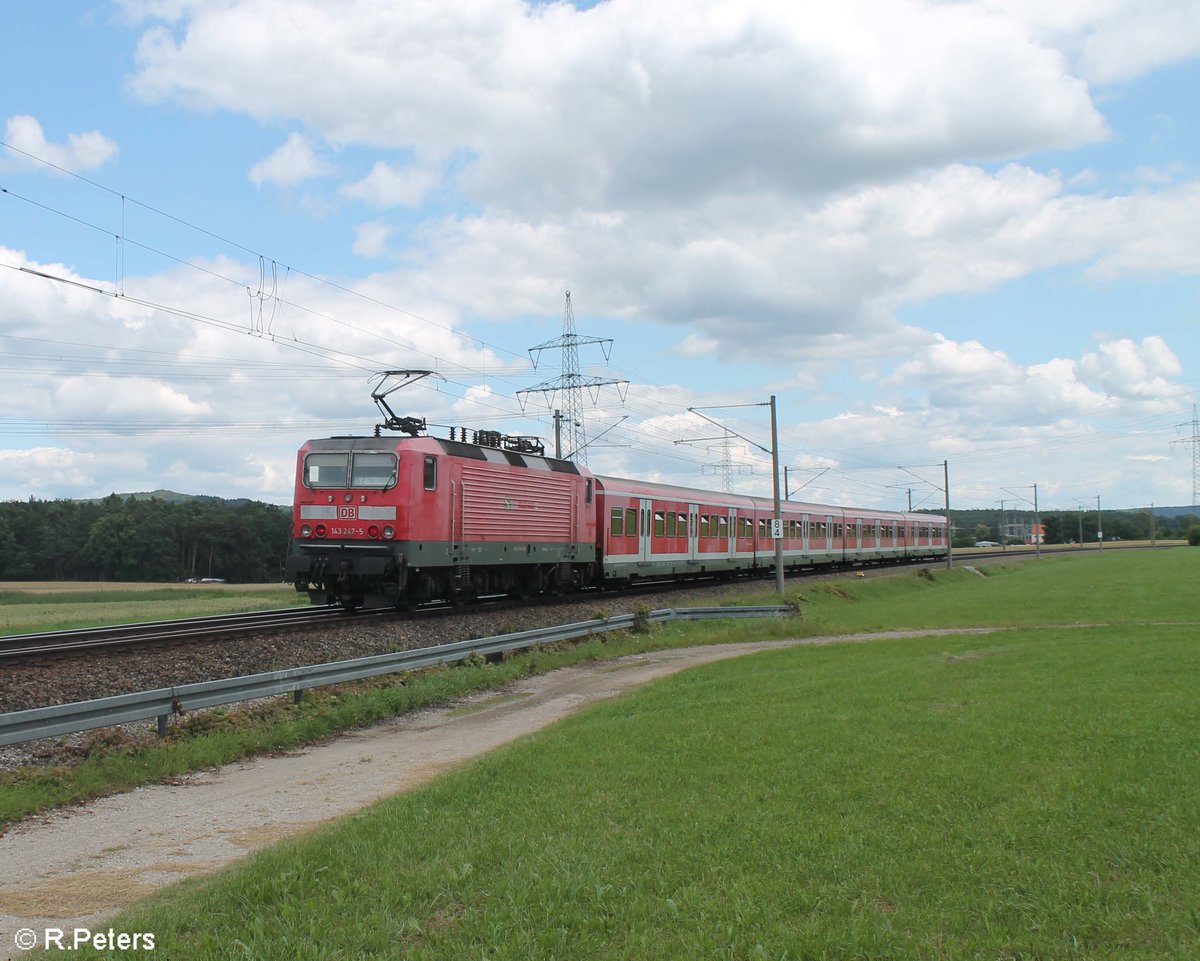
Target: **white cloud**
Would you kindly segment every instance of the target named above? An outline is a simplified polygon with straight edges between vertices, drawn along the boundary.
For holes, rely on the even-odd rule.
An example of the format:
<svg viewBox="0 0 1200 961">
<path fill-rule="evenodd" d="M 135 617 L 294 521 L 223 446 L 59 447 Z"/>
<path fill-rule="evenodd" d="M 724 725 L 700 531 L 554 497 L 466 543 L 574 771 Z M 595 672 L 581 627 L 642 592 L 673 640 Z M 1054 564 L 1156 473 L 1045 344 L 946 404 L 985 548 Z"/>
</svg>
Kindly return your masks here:
<svg viewBox="0 0 1200 961">
<path fill-rule="evenodd" d="M 358 255 L 370 258 L 378 258 L 384 256 L 387 252 L 387 243 L 389 236 L 393 233 L 395 228 L 380 220 L 359 224 L 354 227 L 356 238 L 352 248 Z"/>
<path fill-rule="evenodd" d="M 483 0 L 471 5 L 377 4 L 351 0 L 335 12 L 313 0 L 233 0 L 170 12 L 170 28 L 151 23 L 142 38 L 133 88 L 144 97 L 240 111 L 270 122 L 298 122 L 330 143 L 385 147 L 419 158 L 408 166 L 380 162 L 338 194 L 381 207 L 418 207 L 434 188 L 461 192 L 460 213 L 422 221 L 401 256 L 419 266 L 393 280 L 434 296 L 451 289 L 464 308 L 491 317 L 544 311 L 565 286 L 586 287 L 598 312 L 692 325 L 695 339 L 678 346 L 684 352 L 712 342 L 724 357 L 743 357 L 766 341 L 784 358 L 872 360 L 924 347 L 931 335 L 897 323 L 896 310 L 946 294 L 987 291 L 1046 267 L 1081 263 L 1098 282 L 1136 272 L 1200 270 L 1200 183 L 1117 197 L 1071 193 L 1087 183 L 1013 163 L 991 172 L 976 162 L 1093 143 L 1109 136 L 1106 124 L 1070 60 L 1088 38 L 1131 22 L 1133 6 L 1052 5 L 1050 13 L 1020 0 L 943 4 L 904 0 L 861 0 L 822 6 L 668 0 L 651 6 L 615 0 L 584 10 L 512 0 Z M 355 251 L 383 256 L 389 239 L 378 221 L 356 227 Z"/>
<path fill-rule="evenodd" d="M 46 139 L 42 126 L 35 117 L 15 114 L 6 121 L 5 142 L 21 151 L 68 171 L 77 173 L 97 168 L 116 155 L 118 151 L 117 144 L 98 131 L 68 134 L 66 144 L 54 143 Z M 40 166 L 33 160 L 10 151 L 0 152 L 0 170 L 30 169 Z"/>
<path fill-rule="evenodd" d="M 929 4 L 913 0 L 860 0 L 816 7 L 759 0 L 735 6 L 670 0 L 651 5 L 615 0 L 581 11 L 566 4 L 530 5 L 518 0 L 484 0 L 468 6 L 347 2 L 334 9 L 313 0 L 239 0 L 194 10 L 172 29 L 151 25 L 141 39 L 133 88 L 141 97 L 240 111 L 265 120 L 295 119 L 332 142 L 409 149 L 447 163 L 468 157 L 459 181 L 473 200 L 539 215 L 570 205 L 620 208 L 635 203 L 673 205 L 714 192 L 777 191 L 794 197 L 921 169 L 961 157 L 994 158 L 1091 142 L 1107 134 L 1084 83 L 1070 74 L 1058 49 L 1033 42 L 1021 21 L 973 4 Z"/>
<path fill-rule="evenodd" d="M 399 168 L 382 161 L 377 161 L 366 178 L 341 188 L 343 195 L 380 207 L 392 207 L 396 206 L 417 207 L 427 193 L 438 186 L 441 177 L 436 171 L 413 166 Z"/>
<path fill-rule="evenodd" d="M 1154 414 L 1182 410 L 1189 392 L 1181 381 L 1183 370 L 1176 356 L 1161 337 L 1149 336 L 1139 343 L 1127 338 L 1103 340 L 1095 351 L 1085 353 L 1079 360 L 1057 358 L 1023 367 L 1010 359 L 1004 352 L 986 347 L 978 341 L 957 342 L 938 335 L 929 350 L 900 365 L 884 385 L 918 390 L 926 395 L 931 406 L 945 410 L 956 410 L 982 424 L 1016 418 L 1026 423 L 1053 423 L 1062 419 L 1111 412 L 1129 400 L 1137 402 L 1142 413 Z"/>
<path fill-rule="evenodd" d="M 135 423 L 149 419 L 157 423 L 189 421 L 213 412 L 210 404 L 194 400 L 178 389 L 161 382 L 138 377 L 118 380 L 104 377 L 65 377 L 54 387 L 52 405 L 57 415 L 70 418 L 129 420 Z"/>
<path fill-rule="evenodd" d="M 986 0 L 986 6 L 1026 24 L 1037 40 L 1061 47 L 1071 59 L 1074 68 L 1091 81 L 1109 83 L 1126 80 L 1158 67 L 1178 62 L 1200 53 L 1200 20 L 1193 0 L 1072 0 L 1068 2 L 1046 3 L 1041 0 Z"/>
<path fill-rule="evenodd" d="M 1095 352 L 1085 354 L 1080 363 L 1080 369 L 1086 376 L 1100 384 L 1108 393 L 1125 398 L 1142 397 L 1150 398 L 1166 396 L 1177 397 L 1179 392 L 1177 380 L 1183 375 L 1183 367 L 1163 338 L 1158 336 L 1148 336 L 1139 343 L 1127 338 L 1102 342 Z"/>
<path fill-rule="evenodd" d="M 330 162 L 318 155 L 309 140 L 303 134 L 292 132 L 285 143 L 266 158 L 253 166 L 249 172 L 248 179 L 257 186 L 269 183 L 284 187 L 292 187 L 306 180 L 331 174 L 336 170 Z"/>
<path fill-rule="evenodd" d="M 719 346 L 719 341 L 714 338 L 706 337 L 692 333 L 671 348 L 673 352 L 689 357 L 699 357 L 715 353 Z"/>
<path fill-rule="evenodd" d="M 27 449 L 0 449 L 0 475 L 6 478 L 6 488 L 25 492 L 22 496 L 39 496 L 47 498 L 64 496 L 64 492 L 90 490 L 96 459 L 94 455 L 74 451 L 68 448 L 47 446 Z"/>
</svg>

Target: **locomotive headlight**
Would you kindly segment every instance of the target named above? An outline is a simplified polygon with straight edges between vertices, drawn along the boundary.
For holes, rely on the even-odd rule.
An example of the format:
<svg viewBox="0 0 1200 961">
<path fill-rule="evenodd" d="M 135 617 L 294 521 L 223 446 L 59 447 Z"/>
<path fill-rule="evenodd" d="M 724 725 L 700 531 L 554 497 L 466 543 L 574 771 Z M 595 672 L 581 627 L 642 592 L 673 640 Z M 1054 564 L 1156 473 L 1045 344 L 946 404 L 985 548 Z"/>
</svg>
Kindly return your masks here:
<svg viewBox="0 0 1200 961">
<path fill-rule="evenodd" d="M 310 524 L 305 524 L 301 526 L 300 532 L 302 537 L 307 538 L 312 537 L 312 528 Z"/>
<path fill-rule="evenodd" d="M 395 529 L 389 525 L 384 527 L 383 534 L 386 539 L 392 539 L 395 535 Z"/>
</svg>

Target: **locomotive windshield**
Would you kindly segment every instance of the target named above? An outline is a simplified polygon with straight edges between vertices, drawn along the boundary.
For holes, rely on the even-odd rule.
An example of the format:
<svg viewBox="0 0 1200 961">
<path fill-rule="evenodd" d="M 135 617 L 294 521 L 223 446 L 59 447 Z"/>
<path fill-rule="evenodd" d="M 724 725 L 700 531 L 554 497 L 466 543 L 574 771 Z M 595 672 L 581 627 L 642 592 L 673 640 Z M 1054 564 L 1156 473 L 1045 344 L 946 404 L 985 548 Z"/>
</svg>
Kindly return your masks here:
<svg viewBox="0 0 1200 961">
<path fill-rule="evenodd" d="M 395 454 L 389 452 L 373 453 L 358 452 L 353 455 L 352 463 L 351 486 L 379 488 L 387 487 L 395 483 L 397 459 Z"/>
<path fill-rule="evenodd" d="M 316 452 L 306 455 L 304 469 L 305 485 L 311 488 L 385 488 L 395 483 L 397 470 L 397 456 L 389 452 Z"/>
<path fill-rule="evenodd" d="M 336 453 L 310 453 L 305 458 L 305 475 L 307 487 L 347 487 L 349 455 L 347 451 Z"/>
</svg>

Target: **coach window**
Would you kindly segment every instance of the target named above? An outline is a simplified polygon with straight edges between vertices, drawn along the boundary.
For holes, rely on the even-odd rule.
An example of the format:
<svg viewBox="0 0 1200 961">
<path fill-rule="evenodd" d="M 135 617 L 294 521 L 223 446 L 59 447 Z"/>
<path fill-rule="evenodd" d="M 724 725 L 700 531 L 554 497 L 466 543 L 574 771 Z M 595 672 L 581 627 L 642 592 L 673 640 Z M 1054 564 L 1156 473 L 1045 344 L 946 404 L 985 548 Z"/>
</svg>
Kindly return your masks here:
<svg viewBox="0 0 1200 961">
<path fill-rule="evenodd" d="M 314 488 L 343 488 L 347 486 L 348 464 L 348 455 L 345 451 L 337 453 L 309 453 L 305 459 L 305 477 L 307 486 Z"/>
<path fill-rule="evenodd" d="M 664 534 L 665 519 L 662 511 L 654 511 L 653 534 L 656 537 L 662 537 Z"/>
<path fill-rule="evenodd" d="M 700 517 L 699 537 L 705 538 L 709 536 L 709 515 L 703 514 Z"/>
<path fill-rule="evenodd" d="M 676 513 L 672 511 L 666 513 L 666 536 L 671 537 L 676 537 Z"/>
<path fill-rule="evenodd" d="M 424 489 L 432 491 L 436 488 L 437 470 L 437 458 L 428 454 L 424 459 Z"/>
<path fill-rule="evenodd" d="M 728 518 L 724 515 L 717 515 L 718 527 L 718 536 L 722 538 L 727 537 L 729 532 L 728 523 Z"/>
<path fill-rule="evenodd" d="M 680 512 L 677 516 L 677 528 L 679 536 L 688 536 L 689 532 L 688 525 L 688 515 Z"/>
<path fill-rule="evenodd" d="M 636 508 L 630 508 L 625 511 L 626 517 L 626 521 L 625 526 L 626 536 L 637 536 L 638 532 L 637 516 L 638 512 Z"/>
<path fill-rule="evenodd" d="M 353 455 L 350 487 L 359 488 L 384 488 L 392 486 L 396 480 L 396 455 L 389 452 L 379 453 L 370 453 L 360 452 Z"/>
<path fill-rule="evenodd" d="M 611 509 L 611 536 L 618 537 L 623 536 L 623 511 L 620 507 Z"/>
</svg>

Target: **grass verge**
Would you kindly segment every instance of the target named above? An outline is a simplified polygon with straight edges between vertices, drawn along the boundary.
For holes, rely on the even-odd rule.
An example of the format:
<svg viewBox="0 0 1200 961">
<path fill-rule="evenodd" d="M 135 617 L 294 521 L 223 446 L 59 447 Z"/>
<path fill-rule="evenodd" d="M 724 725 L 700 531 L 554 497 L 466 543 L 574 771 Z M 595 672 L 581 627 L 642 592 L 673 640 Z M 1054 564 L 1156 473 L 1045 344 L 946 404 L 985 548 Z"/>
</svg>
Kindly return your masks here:
<svg viewBox="0 0 1200 961">
<path fill-rule="evenodd" d="M 4 635 L 210 615 L 307 605 L 307 598 L 297 594 L 291 585 L 95 585 L 85 590 L 71 590 L 60 584 L 41 587 L 24 582 L 19 590 L 13 585 L 1 585 L 0 596 L 0 635 Z"/>
</svg>

